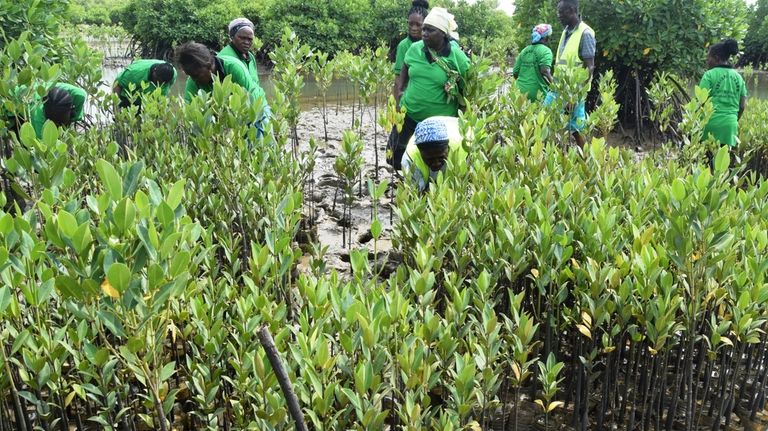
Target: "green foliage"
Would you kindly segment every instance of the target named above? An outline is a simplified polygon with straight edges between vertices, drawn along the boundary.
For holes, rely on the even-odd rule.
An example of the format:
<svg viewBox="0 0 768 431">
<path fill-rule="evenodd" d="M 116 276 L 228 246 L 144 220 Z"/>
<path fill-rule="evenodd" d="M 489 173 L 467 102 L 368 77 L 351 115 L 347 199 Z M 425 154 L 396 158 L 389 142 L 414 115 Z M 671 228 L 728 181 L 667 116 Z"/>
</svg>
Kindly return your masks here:
<svg viewBox="0 0 768 431">
<path fill-rule="evenodd" d="M 751 5 L 748 22 L 749 27 L 744 39 L 743 53 L 740 59 L 740 65 L 752 65 L 756 67 L 760 67 L 768 61 L 768 1 L 764 0 L 758 0 Z"/>
<path fill-rule="evenodd" d="M 372 11 L 370 0 L 332 0 L 317 2 L 309 2 L 301 0 L 285 0 L 283 1 L 273 1 L 267 10 L 264 20 L 263 38 L 267 47 L 276 46 L 285 27 L 292 29 L 305 43 L 314 48 L 326 52 L 333 53 L 365 45 L 371 41 L 369 23 L 371 19 Z"/>
<path fill-rule="evenodd" d="M 60 22 L 59 17 L 64 16 L 68 6 L 68 0 L 44 0 L 40 1 L 24 0 L 17 1 L 9 0 L 2 0 L 0 4 L 0 49 L 4 49 L 9 42 L 19 37 L 23 32 L 29 31 L 32 42 L 50 48 L 53 43 L 57 41 L 57 37 L 60 30 Z"/>
<path fill-rule="evenodd" d="M 290 28 L 303 41 L 314 49 L 333 55 L 344 50 L 356 51 L 363 47 L 375 48 L 382 44 L 400 40 L 405 35 L 408 4 L 397 0 L 336 0 L 307 2 L 302 0 L 262 0 L 245 4 L 232 0 L 211 3 L 200 0 L 130 0 L 126 5 L 110 14 L 112 22 L 120 22 L 141 43 L 146 55 L 162 54 L 179 42 L 194 40 L 216 48 L 227 41 L 226 25 L 233 17 L 246 16 L 254 22 L 256 34 L 264 43 L 264 50 L 268 52 L 278 45 L 285 28 Z M 471 4 L 465 0 L 445 0 L 434 4 L 448 7 L 456 16 L 462 38 L 461 45 L 478 53 L 493 46 L 505 52 L 511 49 L 507 41 L 512 33 L 512 20 L 502 12 L 495 10 L 496 4 L 494 0 L 483 0 Z M 73 21 L 88 21 L 75 12 Z"/>
<path fill-rule="evenodd" d="M 699 0 L 683 2 L 671 0 L 656 0 L 645 2 L 582 0 L 579 5 L 583 19 L 595 30 L 598 48 L 598 63 L 604 68 L 613 69 L 618 76 L 623 69 L 639 70 L 644 74 L 660 71 L 690 73 L 699 71 L 703 68 L 707 46 L 726 37 L 741 39 L 746 31 L 746 6 L 742 0 L 729 0 L 718 2 Z M 556 19 L 556 0 L 548 0 L 542 9 L 539 1 L 523 0 L 517 2 L 515 18 L 518 26 L 518 41 L 521 47 L 529 44 L 531 28 L 543 19 L 553 24 L 554 31 L 550 46 L 555 50 L 563 27 Z"/>
<path fill-rule="evenodd" d="M 68 21 L 73 24 L 104 25 L 118 24 L 120 21 L 120 10 L 124 7 L 128 0 L 72 0 L 69 5 L 68 14 Z"/>
<path fill-rule="evenodd" d="M 153 56 L 164 55 L 177 44 L 187 41 L 196 41 L 217 48 L 228 42 L 226 27 L 233 17 L 242 16 L 241 3 L 235 0 L 225 0 L 214 2 L 199 0 L 131 0 L 121 12 L 121 23 L 141 44 L 145 55 Z"/>
</svg>

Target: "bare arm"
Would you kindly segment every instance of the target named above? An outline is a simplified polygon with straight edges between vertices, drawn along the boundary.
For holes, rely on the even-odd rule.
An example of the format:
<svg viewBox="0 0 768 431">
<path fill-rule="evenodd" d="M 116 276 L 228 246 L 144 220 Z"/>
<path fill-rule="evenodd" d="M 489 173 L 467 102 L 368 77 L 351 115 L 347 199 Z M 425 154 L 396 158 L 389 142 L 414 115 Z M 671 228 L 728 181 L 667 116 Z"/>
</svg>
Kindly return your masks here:
<svg viewBox="0 0 768 431">
<path fill-rule="evenodd" d="M 396 85 L 397 87 L 395 91 L 395 98 L 398 105 L 399 105 L 402 96 L 408 84 L 409 77 L 408 76 L 408 67 L 405 63 L 402 68 L 399 76 L 396 80 Z"/>
<path fill-rule="evenodd" d="M 552 77 L 550 68 L 545 66 L 541 66 L 539 70 L 541 75 L 547 83 L 548 84 L 552 84 L 553 80 L 553 77 Z"/>
<path fill-rule="evenodd" d="M 738 119 L 740 119 L 741 118 L 744 111 L 745 111 L 746 105 L 746 97 L 743 97 L 743 95 L 740 99 L 738 115 Z"/>
<path fill-rule="evenodd" d="M 591 80 L 593 76 L 595 66 L 594 63 L 594 58 L 587 58 L 589 59 L 584 59 L 583 62 L 584 67 L 588 70 L 589 74 L 589 79 L 591 82 Z"/>
<path fill-rule="evenodd" d="M 119 95 L 122 93 L 122 89 L 118 83 L 116 81 L 113 86 L 112 91 L 113 93 Z"/>
</svg>

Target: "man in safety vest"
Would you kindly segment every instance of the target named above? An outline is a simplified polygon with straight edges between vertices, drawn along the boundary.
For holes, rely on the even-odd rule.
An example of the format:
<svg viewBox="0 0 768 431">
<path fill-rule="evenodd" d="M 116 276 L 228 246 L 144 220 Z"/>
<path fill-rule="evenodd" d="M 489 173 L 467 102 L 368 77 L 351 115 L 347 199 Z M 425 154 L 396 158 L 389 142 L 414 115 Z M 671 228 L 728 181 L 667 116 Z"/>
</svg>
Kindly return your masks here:
<svg viewBox="0 0 768 431">
<path fill-rule="evenodd" d="M 589 72 L 590 81 L 594 70 L 594 61 L 596 53 L 596 42 L 594 30 L 581 20 L 578 8 L 578 0 L 561 0 L 558 4 L 558 18 L 565 27 L 561 36 L 556 55 L 556 61 L 554 78 L 557 79 L 557 70 L 569 64 L 574 64 L 586 68 Z M 572 107 L 568 127 L 581 148 L 584 144 L 584 139 L 580 132 L 584 129 L 586 122 L 585 101 L 582 100 Z M 545 105 L 552 104 L 557 97 L 557 93 L 549 92 L 545 100 Z"/>
<path fill-rule="evenodd" d="M 430 182 L 436 180 L 440 172 L 445 172 L 447 160 L 450 154 L 452 162 L 457 163 L 466 160 L 467 154 L 462 145 L 462 136 L 459 129 L 458 118 L 442 116 L 433 116 L 417 124 L 414 134 L 407 145 L 406 151 L 402 159 L 403 172 L 410 178 L 422 193 L 428 190 Z"/>
</svg>

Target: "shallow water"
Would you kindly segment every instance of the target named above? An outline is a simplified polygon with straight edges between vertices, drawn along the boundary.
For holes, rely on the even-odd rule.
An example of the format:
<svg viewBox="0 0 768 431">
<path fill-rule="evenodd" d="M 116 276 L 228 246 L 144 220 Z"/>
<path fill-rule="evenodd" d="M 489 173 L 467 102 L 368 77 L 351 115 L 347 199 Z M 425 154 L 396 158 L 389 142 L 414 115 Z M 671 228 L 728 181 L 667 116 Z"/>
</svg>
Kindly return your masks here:
<svg viewBox="0 0 768 431">
<path fill-rule="evenodd" d="M 336 105 L 344 106 L 352 104 L 354 100 L 355 89 L 354 85 L 350 80 L 338 79 L 333 81 L 327 92 L 326 98 L 329 107 Z M 302 110 L 308 110 L 322 105 L 322 96 L 313 78 L 305 78 L 305 86 L 301 95 L 300 102 Z M 122 69 L 130 63 L 130 59 L 126 58 L 120 60 L 112 58 L 102 67 L 104 87 L 107 90 Z M 258 65 L 260 85 L 265 91 L 268 101 L 274 97 L 274 85 L 271 71 L 264 65 Z M 187 78 L 186 74 L 177 66 L 178 78 L 171 91 L 172 95 L 182 95 L 184 90 Z"/>
</svg>

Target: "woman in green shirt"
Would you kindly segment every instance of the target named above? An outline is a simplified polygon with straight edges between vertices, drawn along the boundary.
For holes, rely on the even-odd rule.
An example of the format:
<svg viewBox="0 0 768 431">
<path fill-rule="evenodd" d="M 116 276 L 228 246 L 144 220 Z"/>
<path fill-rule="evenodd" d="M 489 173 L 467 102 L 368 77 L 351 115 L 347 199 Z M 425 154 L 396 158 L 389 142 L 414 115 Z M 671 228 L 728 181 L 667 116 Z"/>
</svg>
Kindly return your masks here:
<svg viewBox="0 0 768 431">
<path fill-rule="evenodd" d="M 422 28 L 424 20 L 428 13 L 429 3 L 425 0 L 413 0 L 411 9 L 409 10 L 407 18 L 408 28 L 408 34 L 397 46 L 393 71 L 395 75 L 395 85 L 392 93 L 397 97 L 397 90 L 399 87 L 400 75 L 403 66 L 406 53 L 411 46 L 422 39 Z"/>
<path fill-rule="evenodd" d="M 404 62 L 405 56 L 409 48 L 415 43 L 421 40 L 422 36 L 422 28 L 424 20 L 428 13 L 429 3 L 425 0 L 413 0 L 412 5 L 407 16 L 408 30 L 408 34 L 397 46 L 393 70 L 395 77 L 393 88 L 393 96 L 397 99 L 400 86 L 400 76 Z M 393 127 L 388 139 L 387 148 L 388 154 L 393 154 L 398 142 L 398 132 L 396 127 Z M 389 156 L 386 161 L 392 166 L 392 160 Z"/>
<path fill-rule="evenodd" d="M 738 43 L 732 39 L 727 39 L 719 43 L 712 45 L 708 52 L 707 63 L 709 70 L 703 75 L 699 87 L 709 89 L 709 97 L 715 111 L 703 131 L 705 139 L 711 138 L 721 144 L 736 148 L 738 131 L 738 122 L 745 108 L 747 94 L 745 82 L 739 73 L 735 71 L 729 61 L 731 56 L 738 54 L 739 50 Z"/>
<path fill-rule="evenodd" d="M 516 59 L 513 71 L 513 75 L 516 79 L 516 85 L 521 92 L 526 94 L 529 100 L 533 102 L 539 99 L 540 95 L 545 94 L 548 90 L 548 86 L 552 81 L 551 68 L 553 60 L 553 54 L 550 48 L 546 45 L 552 32 L 552 27 L 548 24 L 539 24 L 532 30 L 531 44 L 522 50 Z"/>
<path fill-rule="evenodd" d="M 141 59 L 133 62 L 117 76 L 113 86 L 113 92 L 119 96 L 120 100 L 120 107 L 126 107 L 130 106 L 132 102 L 140 108 L 141 104 L 141 94 L 151 94 L 156 88 L 160 88 L 162 95 L 166 96 L 175 82 L 177 77 L 177 73 L 174 67 L 169 63 L 161 60 L 149 59 Z"/>
<path fill-rule="evenodd" d="M 46 95 L 33 106 L 30 111 L 28 120 L 32 126 L 38 139 L 42 139 L 45 122 L 49 120 L 59 127 L 66 127 L 75 122 L 83 120 L 84 116 L 84 106 L 87 96 L 85 90 L 76 86 L 64 83 L 56 83 L 49 90 Z M 15 122 L 17 126 L 28 119 L 18 117 Z"/>
<path fill-rule="evenodd" d="M 206 46 L 195 42 L 187 42 L 179 47 L 177 53 L 177 60 L 188 77 L 186 84 L 184 98 L 188 102 L 201 91 L 208 93 L 212 92 L 214 79 L 222 81 L 228 76 L 233 83 L 242 87 L 250 96 L 251 102 L 260 104 L 261 114 L 254 122 L 259 131 L 259 136 L 263 133 L 269 118 L 270 112 L 266 100 L 264 90 L 250 76 L 247 70 L 239 60 L 228 57 L 215 56 Z"/>
<path fill-rule="evenodd" d="M 241 61 L 248 71 L 252 79 L 258 84 L 260 83 L 259 78 L 256 59 L 251 50 L 255 36 L 255 28 L 253 23 L 246 18 L 237 18 L 229 23 L 228 28 L 230 43 L 219 52 L 217 56 L 224 57 L 229 57 Z"/>
<path fill-rule="evenodd" d="M 406 111 L 405 121 L 393 153 L 393 165 L 396 170 L 400 169 L 402 156 L 418 122 L 433 116 L 444 116 L 457 117 L 461 97 L 470 63 L 468 58 L 453 41 L 458 39 L 457 26 L 453 16 L 445 8 L 435 8 L 426 16 L 422 29 L 422 40 L 413 44 L 406 53 L 400 76 L 400 83 L 397 93 L 398 104 Z"/>
</svg>

